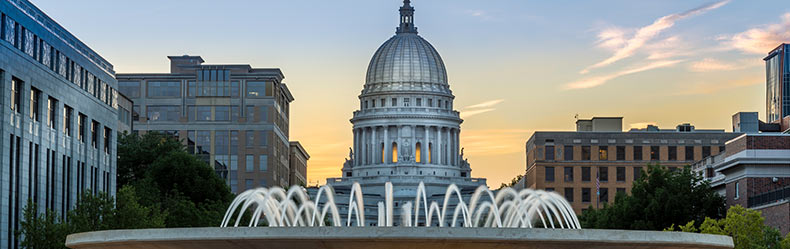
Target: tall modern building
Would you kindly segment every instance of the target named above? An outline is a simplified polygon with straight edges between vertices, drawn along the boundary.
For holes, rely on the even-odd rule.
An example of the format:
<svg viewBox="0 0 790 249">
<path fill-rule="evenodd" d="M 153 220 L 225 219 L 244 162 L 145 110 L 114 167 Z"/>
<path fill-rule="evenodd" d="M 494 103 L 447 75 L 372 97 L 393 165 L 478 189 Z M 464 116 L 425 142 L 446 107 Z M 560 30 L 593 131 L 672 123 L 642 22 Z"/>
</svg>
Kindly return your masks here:
<svg viewBox="0 0 790 249">
<path fill-rule="evenodd" d="M 0 122 L 2 168 L 0 182 L 0 248 L 19 248 L 19 242 L 13 234 L 20 228 L 19 220 L 23 217 L 22 212 L 28 201 L 36 202 L 39 214 L 50 210 L 63 217 L 67 210 L 74 208 L 78 196 L 86 191 L 115 193 L 116 157 L 116 132 L 118 121 L 116 82 L 111 64 L 27 0 L 0 0 L 0 77 L 2 93 L 2 108 Z"/>
<path fill-rule="evenodd" d="M 294 99 L 286 85 L 282 82 L 284 75 L 279 68 L 253 68 L 249 65 L 206 65 L 200 56 L 168 56 L 171 63 L 170 73 L 151 73 L 117 74 L 120 93 L 133 100 L 132 117 L 135 132 L 157 131 L 172 134 L 182 139 L 190 152 L 195 154 L 214 168 L 218 174 L 226 180 L 234 193 L 260 186 L 291 186 L 289 163 L 290 152 L 289 133 L 289 122 L 290 104 Z"/>
<path fill-rule="evenodd" d="M 360 106 L 351 119 L 353 126 L 353 146 L 342 169 L 342 178 L 327 178 L 327 184 L 332 186 L 341 197 L 336 203 L 348 203 L 348 195 L 354 183 L 359 183 L 365 196 L 365 212 L 368 225 L 377 225 L 377 203 L 385 199 L 385 183 L 391 182 L 394 188 L 394 207 L 412 202 L 420 182 L 424 182 L 429 203 L 433 201 L 442 202 L 447 187 L 455 183 L 467 197 L 478 187 L 486 184 L 485 179 L 471 177 L 471 168 L 464 158 L 459 139 L 461 119 L 458 111 L 453 110 L 454 95 L 450 89 L 445 66 L 437 50 L 427 41 L 419 35 L 414 24 L 414 10 L 409 0 L 405 0 L 400 10 L 400 25 L 396 30 L 396 34 L 379 47 L 370 61 L 364 86 L 359 98 Z M 341 206 L 341 213 L 346 214 L 348 206 Z M 396 211 L 395 226 L 400 221 Z"/>
<path fill-rule="evenodd" d="M 790 115 L 790 44 L 782 44 L 770 52 L 768 56 L 764 58 L 766 65 L 766 87 L 767 91 L 766 100 L 766 122 L 776 122 L 781 120 L 785 117 Z"/>
<path fill-rule="evenodd" d="M 663 129 L 650 125 L 644 129 L 633 129 L 629 131 L 622 131 L 622 117 L 608 117 L 577 121 L 577 131 L 536 131 L 526 143 L 526 175 L 517 187 L 539 189 L 554 191 L 565 197 L 577 213 L 589 208 L 602 207 L 604 203 L 612 203 L 617 192 L 630 192 L 633 181 L 639 178 L 648 164 L 658 164 L 672 168 L 684 167 L 704 158 L 722 153 L 725 149 L 726 142 L 741 134 L 720 130 L 700 130 L 689 124 L 682 124 L 673 129 Z"/>
</svg>

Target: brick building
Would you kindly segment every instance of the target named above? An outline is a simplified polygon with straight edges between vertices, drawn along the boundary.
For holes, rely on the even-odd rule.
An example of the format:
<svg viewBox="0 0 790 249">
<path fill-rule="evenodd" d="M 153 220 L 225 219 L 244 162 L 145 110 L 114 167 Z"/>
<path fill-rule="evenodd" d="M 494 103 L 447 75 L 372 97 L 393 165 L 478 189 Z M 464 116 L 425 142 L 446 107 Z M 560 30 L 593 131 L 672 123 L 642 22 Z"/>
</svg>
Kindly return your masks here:
<svg viewBox="0 0 790 249">
<path fill-rule="evenodd" d="M 629 192 L 634 179 L 638 179 L 648 164 L 659 164 L 670 167 L 682 167 L 712 155 L 716 155 L 725 150 L 725 142 L 740 135 L 722 130 L 700 130 L 689 124 L 682 124 L 673 129 L 661 129 L 651 125 L 644 129 L 633 129 L 626 132 L 622 131 L 622 118 L 594 118 L 590 120 L 578 120 L 577 131 L 535 132 L 526 143 L 526 175 L 519 187 L 549 190 L 564 196 L 578 214 L 584 209 L 612 202 L 617 192 Z"/>
</svg>

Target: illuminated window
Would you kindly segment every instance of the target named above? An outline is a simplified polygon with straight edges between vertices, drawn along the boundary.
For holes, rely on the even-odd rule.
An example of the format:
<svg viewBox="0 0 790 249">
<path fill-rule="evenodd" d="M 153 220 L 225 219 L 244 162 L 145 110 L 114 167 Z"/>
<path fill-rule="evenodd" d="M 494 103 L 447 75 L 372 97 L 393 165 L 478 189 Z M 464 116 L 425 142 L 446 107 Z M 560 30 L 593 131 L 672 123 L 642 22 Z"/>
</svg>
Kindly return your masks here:
<svg viewBox="0 0 790 249">
<path fill-rule="evenodd" d="M 416 149 L 415 156 L 416 163 L 422 163 L 421 154 L 421 143 L 417 142 L 415 148 Z"/>
<path fill-rule="evenodd" d="M 398 161 L 397 156 L 398 156 L 398 152 L 397 143 L 393 142 L 392 145 L 392 158 L 391 162 L 394 163 L 396 163 Z"/>
</svg>

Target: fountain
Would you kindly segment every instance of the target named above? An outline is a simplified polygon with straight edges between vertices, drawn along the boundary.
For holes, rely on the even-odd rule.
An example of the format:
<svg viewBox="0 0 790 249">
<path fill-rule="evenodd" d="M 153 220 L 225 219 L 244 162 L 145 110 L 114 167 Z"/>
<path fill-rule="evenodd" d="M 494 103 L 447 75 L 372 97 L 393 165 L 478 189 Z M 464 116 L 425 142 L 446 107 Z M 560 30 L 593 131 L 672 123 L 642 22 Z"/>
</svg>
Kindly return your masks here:
<svg viewBox="0 0 790 249">
<path fill-rule="evenodd" d="M 639 249 L 657 248 L 718 249 L 733 248 L 732 238 L 726 236 L 673 232 L 581 229 L 579 221 L 571 207 L 564 198 L 552 192 L 528 189 L 518 191 L 510 188 L 493 191 L 484 186 L 478 187 L 468 200 L 464 200 L 458 187 L 452 184 L 447 187 L 442 202 L 433 201 L 428 203 L 424 184 L 418 184 L 413 200 L 401 205 L 399 210 L 400 226 L 395 226 L 396 209 L 393 204 L 393 184 L 386 182 L 384 202 L 377 202 L 378 222 L 376 226 L 366 226 L 363 193 L 359 184 L 354 183 L 348 197 L 348 208 L 344 221 L 335 199 L 335 192 L 331 186 L 320 186 L 312 201 L 304 188 L 295 186 L 286 190 L 280 187 L 251 189 L 238 195 L 227 210 L 219 227 L 121 230 L 91 232 L 68 235 L 66 245 L 71 248 L 90 249 L 151 248 L 170 249 L 246 248 L 251 249 L 276 248 L 348 248 L 352 249 L 385 248 L 443 248 L 466 249 L 488 248 L 573 249 L 597 248 L 618 249 L 634 248 Z"/>
<path fill-rule="evenodd" d="M 443 227 L 446 219 L 451 218 L 451 227 L 456 227 L 460 218 L 462 227 L 513 228 L 532 228 L 536 223 L 545 228 L 580 229 L 579 221 L 569 203 L 556 193 L 539 190 L 525 189 L 518 191 L 507 187 L 497 191 L 496 195 L 484 185 L 478 187 L 467 203 L 463 199 L 459 188 L 453 184 L 449 185 L 445 193 L 442 205 L 434 201 L 429 204 L 426 199 L 425 186 L 422 182 L 418 185 L 413 202 L 407 202 L 400 211 L 403 227 L 416 227 L 422 213 L 426 219 L 425 226 L 430 227 L 435 219 L 437 225 Z M 262 218 L 268 227 L 280 227 L 365 226 L 364 203 L 361 186 L 354 182 L 349 198 L 347 218 L 343 224 L 335 201 L 333 188 L 329 186 L 320 187 L 315 202 L 310 200 L 304 188 L 295 185 L 287 191 L 280 187 L 251 189 L 240 194 L 233 200 L 224 217 L 221 227 L 238 227 L 245 214 L 251 215 L 247 227 L 258 227 Z M 385 186 L 385 202 L 378 202 L 378 227 L 393 227 L 394 211 L 393 204 L 392 183 L 387 182 Z M 458 202 L 451 214 L 447 212 L 451 198 L 457 198 Z M 236 221 L 231 225 L 232 220 Z"/>
</svg>

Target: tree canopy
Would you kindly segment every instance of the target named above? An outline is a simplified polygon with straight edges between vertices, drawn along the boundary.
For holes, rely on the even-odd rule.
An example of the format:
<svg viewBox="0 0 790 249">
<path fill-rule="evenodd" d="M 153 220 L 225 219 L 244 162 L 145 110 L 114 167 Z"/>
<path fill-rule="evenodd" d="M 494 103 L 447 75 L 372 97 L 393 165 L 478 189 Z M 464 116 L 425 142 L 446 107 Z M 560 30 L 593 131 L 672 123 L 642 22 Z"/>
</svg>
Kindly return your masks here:
<svg viewBox="0 0 790 249">
<path fill-rule="evenodd" d="M 675 224 L 684 224 L 690 221 L 694 221 L 698 224 L 702 223 L 706 217 L 717 218 L 723 217 L 726 211 L 724 198 L 712 190 L 708 182 L 692 172 L 689 167 L 685 167 L 681 170 L 671 170 L 665 167 L 657 165 L 649 165 L 647 171 L 633 183 L 631 194 L 618 193 L 612 205 L 605 205 L 600 209 L 590 209 L 585 211 L 580 218 L 583 228 L 648 230 L 661 230 Z"/>
</svg>

